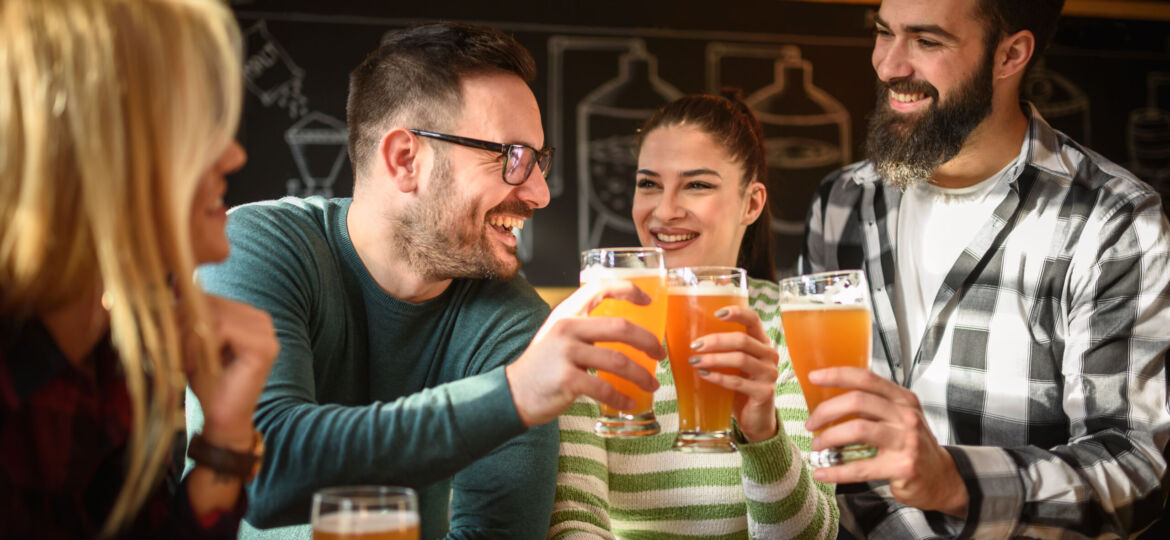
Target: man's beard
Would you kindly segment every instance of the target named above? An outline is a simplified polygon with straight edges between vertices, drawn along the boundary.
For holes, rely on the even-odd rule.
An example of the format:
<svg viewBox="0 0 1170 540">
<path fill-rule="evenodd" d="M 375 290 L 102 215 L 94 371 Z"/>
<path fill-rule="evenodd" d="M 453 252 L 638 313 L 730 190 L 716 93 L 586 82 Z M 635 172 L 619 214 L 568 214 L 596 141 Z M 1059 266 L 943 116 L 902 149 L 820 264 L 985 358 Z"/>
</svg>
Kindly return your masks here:
<svg viewBox="0 0 1170 540">
<path fill-rule="evenodd" d="M 436 280 L 463 278 L 508 280 L 516 275 L 520 267 L 515 247 L 506 246 L 508 253 L 504 258 L 497 258 L 493 252 L 493 242 L 488 237 L 486 219 L 478 218 L 473 198 L 460 203 L 454 180 L 450 175 L 450 162 L 445 155 L 436 155 L 430 183 L 432 191 L 422 195 L 416 206 L 410 208 L 395 221 L 398 234 L 398 248 L 407 258 L 413 269 L 425 278 Z M 488 211 L 487 216 L 503 213 L 531 218 L 532 209 L 519 201 L 509 200 Z"/>
<path fill-rule="evenodd" d="M 937 89 L 925 81 L 900 80 L 889 83 L 879 80 L 877 86 L 877 106 L 869 119 L 865 153 L 888 184 L 905 189 L 930 179 L 938 167 L 954 158 L 962 148 L 970 134 L 992 111 L 992 66 L 994 47 L 985 55 L 983 63 L 968 81 L 958 85 L 959 91 L 948 101 L 940 103 Z M 923 92 L 932 98 L 930 108 L 923 113 L 912 115 L 895 112 L 889 105 L 890 90 L 905 93 Z"/>
</svg>

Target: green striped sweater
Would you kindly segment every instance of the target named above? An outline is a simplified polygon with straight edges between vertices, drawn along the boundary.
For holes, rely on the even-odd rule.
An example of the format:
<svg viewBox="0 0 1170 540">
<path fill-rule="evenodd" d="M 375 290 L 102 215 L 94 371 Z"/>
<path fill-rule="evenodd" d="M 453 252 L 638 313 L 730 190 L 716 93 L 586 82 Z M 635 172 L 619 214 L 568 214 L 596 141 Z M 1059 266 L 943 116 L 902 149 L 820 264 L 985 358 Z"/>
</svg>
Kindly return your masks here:
<svg viewBox="0 0 1170 540">
<path fill-rule="evenodd" d="M 558 481 L 549 538 L 618 538 L 641 539 L 708 538 L 835 538 L 838 516 L 832 486 L 815 482 L 800 453 L 810 451 L 811 436 L 802 425 L 809 415 L 784 345 L 780 345 L 779 377 L 776 390 L 776 408 L 781 427 L 777 436 L 767 441 L 739 445 L 739 452 L 724 454 L 689 454 L 670 450 L 678 429 L 677 403 L 674 384 L 667 359 L 659 364 L 656 375 L 661 387 L 654 395 L 654 410 L 663 431 L 658 435 L 635 439 L 604 439 L 593 434 L 593 426 L 601 411 L 595 401 L 581 397 L 559 420 L 561 434 Z M 749 284 L 749 299 L 773 343 L 782 343 L 776 283 L 752 279 Z"/>
</svg>

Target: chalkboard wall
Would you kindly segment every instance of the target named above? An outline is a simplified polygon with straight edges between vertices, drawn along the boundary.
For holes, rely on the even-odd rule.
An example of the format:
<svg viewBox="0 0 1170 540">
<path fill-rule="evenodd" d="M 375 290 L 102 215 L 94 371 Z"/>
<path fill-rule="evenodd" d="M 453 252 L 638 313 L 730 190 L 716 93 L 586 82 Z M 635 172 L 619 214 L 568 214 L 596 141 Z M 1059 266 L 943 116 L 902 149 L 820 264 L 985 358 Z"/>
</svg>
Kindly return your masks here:
<svg viewBox="0 0 1170 540">
<path fill-rule="evenodd" d="M 352 195 L 352 172 L 347 158 L 344 118 L 347 76 L 387 31 L 421 21 L 444 19 L 491 24 L 512 34 L 534 54 L 540 72 L 533 88 L 542 109 L 547 143 L 558 148 L 549 182 L 553 200 L 526 225 L 520 243 L 525 275 L 537 286 L 576 285 L 579 250 L 600 245 L 635 245 L 629 214 L 634 162 L 632 132 L 654 108 L 684 93 L 710 92 L 725 84 L 742 88 L 765 127 L 771 171 L 778 268 L 791 269 L 799 247 L 802 222 L 813 188 L 828 171 L 859 158 L 865 120 L 874 103 L 874 75 L 870 62 L 873 6 L 771 1 L 695 2 L 606 1 L 582 3 L 530 1 L 486 2 L 462 0 L 424 3 L 246 0 L 232 3 L 245 36 L 247 96 L 239 138 L 250 154 L 247 166 L 232 177 L 227 202 L 232 205 L 290 195 Z M 1024 83 L 1024 90 L 1053 125 L 1131 170 L 1166 194 L 1170 189 L 1170 22 L 1065 17 L 1042 66 Z"/>
</svg>

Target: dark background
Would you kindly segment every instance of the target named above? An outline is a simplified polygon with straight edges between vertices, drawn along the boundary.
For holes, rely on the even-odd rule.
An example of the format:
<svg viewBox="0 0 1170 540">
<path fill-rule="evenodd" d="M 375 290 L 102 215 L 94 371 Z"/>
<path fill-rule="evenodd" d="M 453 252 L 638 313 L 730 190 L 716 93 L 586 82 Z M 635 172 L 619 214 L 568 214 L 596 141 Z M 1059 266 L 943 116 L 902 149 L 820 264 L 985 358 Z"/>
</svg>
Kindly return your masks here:
<svg viewBox="0 0 1170 540">
<path fill-rule="evenodd" d="M 740 87 L 754 104 L 774 143 L 770 150 L 779 267 L 789 268 L 798 250 L 800 225 L 811 191 L 824 174 L 842 164 L 859 159 L 865 119 L 874 102 L 874 75 L 870 62 L 872 6 L 772 1 L 698 2 L 693 1 L 497 2 L 454 0 L 427 3 L 261 0 L 232 2 L 245 37 L 247 90 L 240 139 L 250 155 L 247 165 L 230 179 L 229 205 L 293 195 L 350 196 L 353 176 L 345 152 L 344 110 L 348 74 L 389 30 L 426 20 L 447 19 L 492 24 L 514 35 L 535 57 L 539 71 L 533 90 L 542 108 L 547 144 L 557 146 L 558 157 L 549 180 L 554 199 L 529 222 L 520 240 L 525 275 L 537 286 L 576 285 L 579 250 L 598 245 L 633 245 L 637 239 L 627 231 L 630 193 L 633 183 L 629 135 L 650 111 L 678 93 L 709 92 L 725 83 Z M 1170 171 L 1170 22 L 1065 16 L 1041 69 L 1025 82 L 1025 90 L 1053 125 L 1134 172 L 1166 194 Z M 798 79 L 811 72 L 811 88 Z"/>
</svg>

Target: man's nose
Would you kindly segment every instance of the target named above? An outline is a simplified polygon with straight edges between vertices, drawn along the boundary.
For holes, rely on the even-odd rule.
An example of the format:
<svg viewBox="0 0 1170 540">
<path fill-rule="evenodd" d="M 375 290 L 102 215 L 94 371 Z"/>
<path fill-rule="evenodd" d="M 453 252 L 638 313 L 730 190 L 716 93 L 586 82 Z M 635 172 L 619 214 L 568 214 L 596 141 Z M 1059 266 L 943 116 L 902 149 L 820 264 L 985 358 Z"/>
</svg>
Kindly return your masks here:
<svg viewBox="0 0 1170 540">
<path fill-rule="evenodd" d="M 906 45 L 903 40 L 898 39 L 889 44 L 880 44 L 875 47 L 872 59 L 876 74 L 881 81 L 889 82 L 893 80 L 910 78 L 914 71 L 906 50 Z"/>
<path fill-rule="evenodd" d="M 548 205 L 551 199 L 550 191 L 547 180 L 538 166 L 534 166 L 531 171 L 527 180 L 521 185 L 517 187 L 518 192 L 517 194 L 520 199 L 534 208 L 543 208 Z"/>
</svg>

